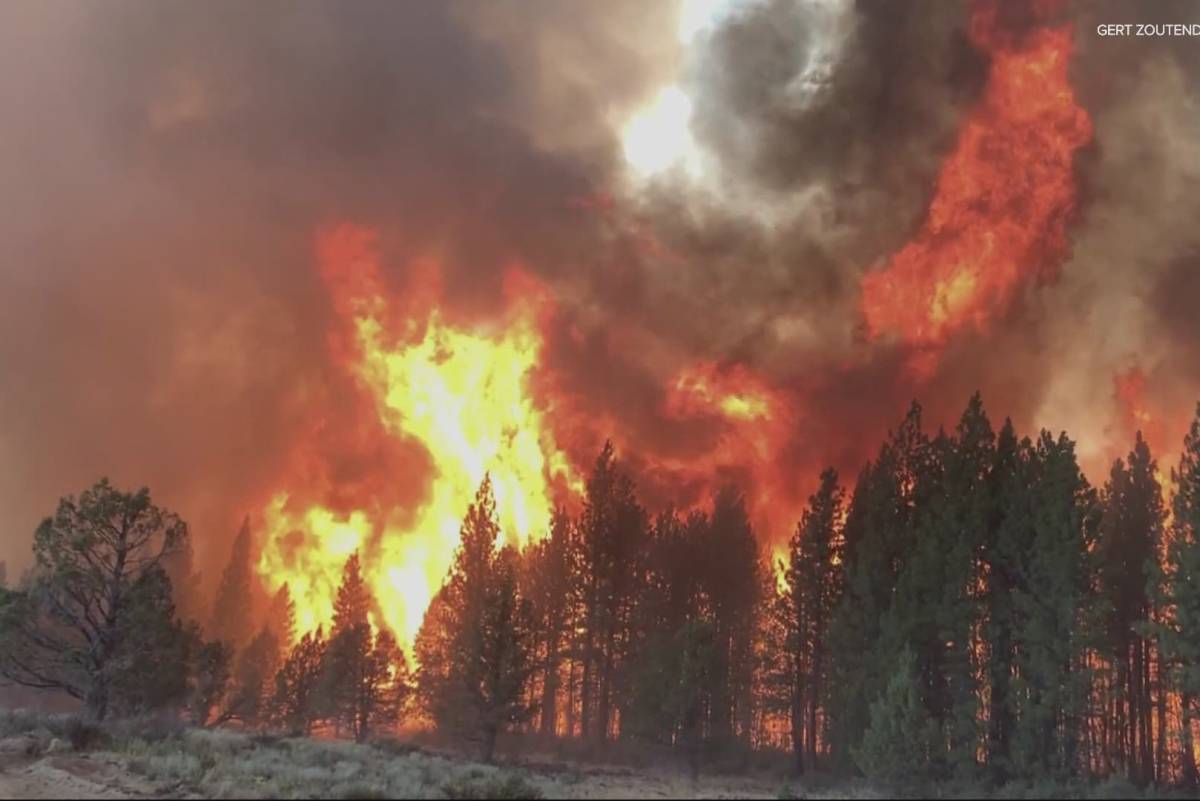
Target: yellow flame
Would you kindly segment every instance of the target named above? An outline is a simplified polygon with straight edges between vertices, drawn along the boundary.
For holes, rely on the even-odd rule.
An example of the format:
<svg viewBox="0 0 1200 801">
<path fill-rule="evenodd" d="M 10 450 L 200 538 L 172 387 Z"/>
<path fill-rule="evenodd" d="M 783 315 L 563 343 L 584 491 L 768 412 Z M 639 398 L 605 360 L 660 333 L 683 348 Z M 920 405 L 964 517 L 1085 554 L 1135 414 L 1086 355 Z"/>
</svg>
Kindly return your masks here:
<svg viewBox="0 0 1200 801">
<path fill-rule="evenodd" d="M 544 536 L 550 528 L 554 479 L 575 490 L 582 485 L 551 435 L 545 417 L 528 392 L 528 378 L 541 353 L 542 338 L 533 309 L 526 303 L 516 303 L 505 326 L 495 334 L 478 333 L 448 325 L 435 307 L 424 321 L 410 322 L 407 340 L 397 345 L 386 334 L 387 303 L 380 298 L 364 298 L 350 304 L 357 359 L 349 366 L 370 394 L 385 430 L 395 437 L 419 442 L 429 454 L 433 473 L 427 496 L 419 508 L 383 513 L 384 519 L 372 519 L 366 511 L 356 510 L 340 517 L 320 504 L 302 504 L 280 492 L 263 511 L 267 531 L 260 569 L 272 590 L 288 582 L 296 601 L 298 628 L 303 632 L 330 620 L 342 567 L 349 554 L 361 549 L 364 575 L 380 606 L 381 618 L 410 653 L 427 607 L 450 567 L 459 539 L 461 521 L 485 473 L 491 476 L 503 541 L 519 547 Z"/>
</svg>

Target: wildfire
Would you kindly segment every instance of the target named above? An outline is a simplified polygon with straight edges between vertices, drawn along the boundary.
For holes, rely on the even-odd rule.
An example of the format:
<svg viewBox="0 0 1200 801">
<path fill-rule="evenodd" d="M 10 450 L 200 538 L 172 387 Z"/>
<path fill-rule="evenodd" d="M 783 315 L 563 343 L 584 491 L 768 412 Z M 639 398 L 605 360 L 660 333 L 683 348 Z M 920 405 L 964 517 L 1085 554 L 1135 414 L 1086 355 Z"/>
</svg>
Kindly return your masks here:
<svg viewBox="0 0 1200 801">
<path fill-rule="evenodd" d="M 1136 432 L 1141 433 L 1157 463 L 1156 475 L 1163 492 L 1164 501 L 1168 499 L 1172 484 L 1169 464 L 1178 456 L 1177 449 L 1182 441 L 1188 425 L 1187 413 L 1179 409 L 1167 409 L 1166 405 L 1152 401 L 1147 390 L 1147 378 L 1144 371 L 1137 365 L 1114 376 L 1114 394 L 1122 419 L 1120 446 L 1112 458 L 1124 457 Z"/>
<path fill-rule="evenodd" d="M 656 461 L 656 468 L 674 473 L 679 484 L 705 484 L 714 492 L 724 472 L 737 469 L 748 474 L 748 485 L 755 489 L 747 502 L 754 522 L 769 540 L 784 536 L 799 514 L 799 504 L 795 502 L 795 488 L 787 483 L 781 461 L 788 436 L 795 422 L 795 399 L 787 397 L 751 369 L 743 365 L 720 366 L 706 362 L 693 365 L 681 371 L 669 385 L 664 412 L 669 417 L 684 419 L 715 419 L 720 435 L 705 452 L 682 459 Z"/>
<path fill-rule="evenodd" d="M 577 468 L 591 455 L 565 452 L 562 443 L 610 438 L 625 452 L 638 453 L 646 481 L 700 506 L 729 480 L 749 490 L 747 506 L 766 542 L 777 542 L 795 525 L 803 500 L 794 476 L 814 466 L 788 465 L 786 448 L 800 413 L 795 399 L 745 365 L 692 364 L 669 377 L 659 417 L 700 431 L 673 450 L 656 453 L 615 416 L 571 409 L 571 398 L 547 398 L 539 370 L 549 298 L 541 286 L 518 269 L 507 275 L 505 316 L 487 328 L 453 322 L 441 310 L 436 269 L 423 271 L 405 293 L 386 290 L 372 230 L 344 225 L 318 237 L 318 262 L 341 327 L 332 347 L 336 361 L 355 380 L 370 429 L 354 434 L 356 448 L 383 440 L 417 445 L 428 459 L 412 467 L 420 497 L 397 500 L 381 484 L 393 479 L 376 471 L 361 487 L 326 469 L 318 483 L 287 477 L 262 509 L 265 532 L 260 569 L 270 590 L 287 582 L 295 595 L 301 630 L 329 622 L 342 563 L 357 550 L 379 603 L 374 622 L 390 627 L 402 643 L 411 645 L 457 546 L 461 518 L 485 472 L 491 475 L 505 539 L 519 547 L 546 534 L 555 504 L 583 491 Z M 1067 252 L 1066 227 L 1075 206 L 1073 155 L 1091 136 L 1091 122 L 1074 97 L 1067 75 L 1072 46 L 1070 27 L 1041 26 L 1020 35 L 1006 30 L 998 18 L 999 3 L 979 4 L 970 24 L 970 40 L 992 60 L 984 94 L 963 125 L 954 150 L 943 165 L 924 227 L 885 267 L 864 277 L 860 306 L 872 338 L 890 334 L 915 347 L 912 364 L 927 370 L 950 337 L 963 329 L 980 329 L 1009 306 L 1025 281 L 1056 266 Z M 295 463 L 321 462 L 300 442 Z"/>
<path fill-rule="evenodd" d="M 362 507 L 338 512 L 324 499 L 282 489 L 264 508 L 265 537 L 259 569 L 270 589 L 287 582 L 295 595 L 299 628 L 306 631 L 330 620 L 342 565 L 351 552 L 362 551 L 364 572 L 379 604 L 375 622 L 387 625 L 407 647 L 412 644 L 429 603 L 445 575 L 458 542 L 461 518 L 485 473 L 491 476 L 504 538 L 517 547 L 546 534 L 556 495 L 580 489 L 580 483 L 564 453 L 559 449 L 528 386 L 543 345 L 538 320 L 545 299 L 534 282 L 516 270 L 507 278 L 508 312 L 496 331 L 480 332 L 450 325 L 429 297 L 420 297 L 402 318 L 384 293 L 373 231 L 344 225 L 322 235 L 317 243 L 321 270 L 347 337 L 334 351 L 367 398 L 384 435 L 420 444 L 429 455 L 428 495 L 417 509 L 391 508 L 380 498 L 363 499 Z M 437 294 L 429 281 L 423 292 Z"/>
<path fill-rule="evenodd" d="M 1134 367 L 1114 377 L 1115 395 L 1122 410 L 1126 424 L 1130 431 L 1141 431 L 1152 446 L 1161 442 L 1161 423 L 1149 409 L 1146 397 L 1146 378 L 1144 372 L 1138 367 Z"/>
<path fill-rule="evenodd" d="M 1000 3 L 990 2 L 978 4 L 968 31 L 973 44 L 992 59 L 983 97 L 963 125 L 953 151 L 942 166 L 927 219 L 915 238 L 894 255 L 886 267 L 864 276 L 860 306 L 871 338 L 891 333 L 910 345 L 937 348 L 961 328 L 981 328 L 1009 307 L 1022 283 L 1041 271 L 1054 268 L 1067 252 L 1066 227 L 1077 201 L 1072 169 L 1074 153 L 1091 138 L 1091 120 L 1078 103 L 1067 78 L 1073 39 L 1070 27 L 1041 27 L 1019 36 L 1002 31 L 998 18 Z"/>
</svg>

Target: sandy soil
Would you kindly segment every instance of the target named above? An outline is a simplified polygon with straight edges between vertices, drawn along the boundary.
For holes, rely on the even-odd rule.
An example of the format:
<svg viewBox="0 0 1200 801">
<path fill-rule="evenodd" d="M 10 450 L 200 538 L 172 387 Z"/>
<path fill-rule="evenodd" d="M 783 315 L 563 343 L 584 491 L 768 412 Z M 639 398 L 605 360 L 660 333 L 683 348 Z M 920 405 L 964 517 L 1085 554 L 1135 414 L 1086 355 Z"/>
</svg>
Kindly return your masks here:
<svg viewBox="0 0 1200 801">
<path fill-rule="evenodd" d="M 161 770 L 146 777 L 145 765 L 156 757 L 139 756 L 140 770 L 134 771 L 129 754 L 106 751 L 73 752 L 67 744 L 43 731 L 0 739 L 0 799 L 31 799 L 192 798 L 208 796 L 207 790 L 228 797 L 255 780 L 254 764 L 265 770 L 270 763 L 261 751 L 255 752 L 249 742 L 225 757 L 235 781 L 212 787 Z M 746 777 L 703 776 L 697 781 L 671 770 L 640 770 L 546 762 L 525 765 L 521 772 L 546 797 L 610 799 L 621 798 L 677 799 L 690 798 L 775 798 L 781 786 L 776 782 Z M 299 770 L 323 747 L 338 748 L 338 757 L 329 763 L 334 771 L 348 764 L 344 758 L 356 756 L 376 765 L 387 763 L 421 776 L 423 765 L 436 772 L 418 785 L 423 796 L 439 797 L 438 787 L 455 772 L 470 770 L 474 763 L 464 760 L 422 756 L 409 759 L 386 755 L 372 749 L 340 743 L 324 746 L 320 743 L 305 741 L 307 757 L 285 750 L 277 752 L 296 757 Z M 318 795 L 324 790 L 315 784 L 307 791 Z M 215 735 L 217 742 L 240 735 Z"/>
<path fill-rule="evenodd" d="M 21 798 L 44 799 L 66 798 L 93 799 L 160 797 L 159 793 L 147 782 L 128 771 L 122 758 L 107 754 L 56 754 L 35 759 L 9 754 L 0 756 L 0 799 L 16 799 Z"/>
</svg>

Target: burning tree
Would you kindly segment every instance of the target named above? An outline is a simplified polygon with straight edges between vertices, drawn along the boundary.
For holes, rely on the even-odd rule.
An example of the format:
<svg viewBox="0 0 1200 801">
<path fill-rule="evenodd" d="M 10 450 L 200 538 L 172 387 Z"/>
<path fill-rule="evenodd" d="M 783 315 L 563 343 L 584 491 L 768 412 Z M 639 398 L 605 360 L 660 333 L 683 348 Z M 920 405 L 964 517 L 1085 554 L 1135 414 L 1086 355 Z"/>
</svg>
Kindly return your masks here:
<svg viewBox="0 0 1200 801">
<path fill-rule="evenodd" d="M 460 545 L 448 578 L 431 606 L 415 646 L 420 667 L 417 684 L 418 700 L 439 730 L 479 743 L 483 759 L 491 761 L 499 731 L 530 718 L 533 710 L 526 700 L 526 688 L 535 666 L 531 644 L 532 614 L 529 602 L 517 593 L 517 555 L 511 548 L 497 549 L 500 532 L 490 480 L 486 476 L 463 522 Z"/>
</svg>

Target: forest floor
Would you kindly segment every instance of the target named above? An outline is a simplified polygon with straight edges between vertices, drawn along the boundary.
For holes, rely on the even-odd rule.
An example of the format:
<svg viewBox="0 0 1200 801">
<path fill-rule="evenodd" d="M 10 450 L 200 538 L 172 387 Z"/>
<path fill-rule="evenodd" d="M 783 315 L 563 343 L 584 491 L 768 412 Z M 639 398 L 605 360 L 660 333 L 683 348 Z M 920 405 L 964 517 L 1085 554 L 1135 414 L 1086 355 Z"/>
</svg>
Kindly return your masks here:
<svg viewBox="0 0 1200 801">
<path fill-rule="evenodd" d="M 633 768 L 551 760 L 490 765 L 388 739 L 361 746 L 344 740 L 257 736 L 229 730 L 182 729 L 149 722 L 126 722 L 99 732 L 83 731 L 66 716 L 21 717 L 0 711 L 0 798 L 558 798 L 728 798 L 851 797 L 843 792 L 807 793 L 799 784 L 765 776 L 702 775 L 695 780 L 677 766 Z M 856 791 L 852 797 L 877 797 Z"/>
<path fill-rule="evenodd" d="M 765 769 L 738 775 L 703 774 L 694 780 L 679 764 L 656 764 L 653 756 L 634 767 L 598 764 L 589 760 L 543 757 L 492 765 L 389 738 L 361 746 L 344 740 L 263 736 L 228 730 L 189 729 L 161 721 L 125 721 L 105 726 L 104 732 L 80 726 L 69 716 L 36 716 L 0 711 L 0 798 L 81 798 L 591 798 L 880 798 L 889 796 L 858 783 L 803 780 Z M 1072 787 L 1023 787 L 985 793 L 993 798 L 1032 797 L 1130 797 L 1129 786 L 1100 785 Z M 979 791 L 943 791 L 933 794 L 942 797 L 983 797 Z"/>
</svg>

